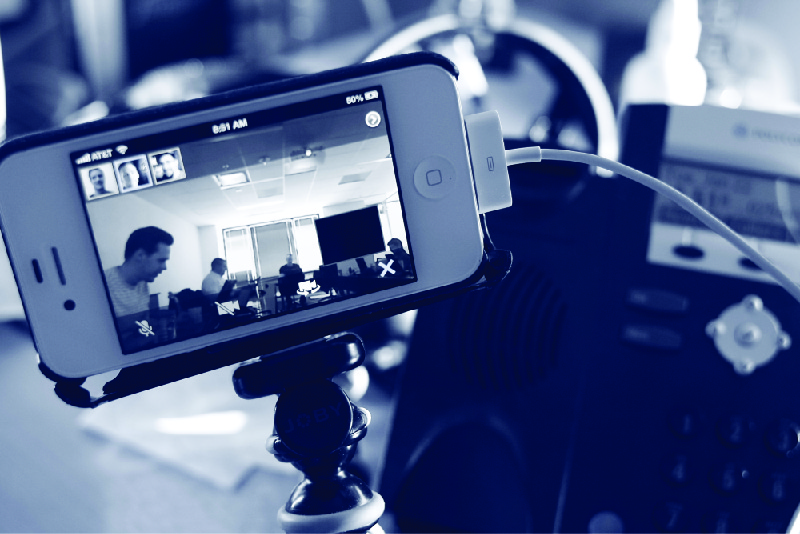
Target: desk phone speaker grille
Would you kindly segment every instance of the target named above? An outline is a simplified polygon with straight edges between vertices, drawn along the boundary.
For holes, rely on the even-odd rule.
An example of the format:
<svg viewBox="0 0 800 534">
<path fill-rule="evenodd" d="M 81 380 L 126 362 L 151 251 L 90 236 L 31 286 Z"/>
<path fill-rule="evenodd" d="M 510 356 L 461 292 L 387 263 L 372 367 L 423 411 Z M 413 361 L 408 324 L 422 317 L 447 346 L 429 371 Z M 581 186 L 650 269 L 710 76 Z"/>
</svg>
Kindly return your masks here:
<svg viewBox="0 0 800 534">
<path fill-rule="evenodd" d="M 467 381 L 484 389 L 494 390 L 527 387 L 542 379 L 557 363 L 558 346 L 566 307 L 560 292 L 550 279 L 532 267 L 515 265 L 505 280 L 489 291 L 480 291 L 465 295 L 453 302 L 449 323 L 446 332 L 449 359 L 455 372 L 465 375 Z"/>
</svg>

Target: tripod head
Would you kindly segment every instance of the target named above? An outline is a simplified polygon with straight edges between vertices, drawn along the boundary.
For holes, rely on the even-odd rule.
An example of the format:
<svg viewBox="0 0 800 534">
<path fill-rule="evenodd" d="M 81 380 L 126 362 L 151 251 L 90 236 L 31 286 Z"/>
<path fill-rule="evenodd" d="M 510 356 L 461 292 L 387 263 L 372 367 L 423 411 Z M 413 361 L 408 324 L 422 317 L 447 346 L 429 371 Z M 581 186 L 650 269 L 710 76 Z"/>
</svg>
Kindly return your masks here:
<svg viewBox="0 0 800 534">
<path fill-rule="evenodd" d="M 334 376 L 360 366 L 364 362 L 365 352 L 360 337 L 347 333 L 306 344 L 256 361 L 243 364 L 233 374 L 234 388 L 239 396 L 248 400 L 275 394 L 279 395 L 274 417 L 274 430 L 267 443 L 267 448 L 279 461 L 291 463 L 306 476 L 295 489 L 277 516 L 285 532 L 333 532 L 366 531 L 376 524 L 384 510 L 384 502 L 380 495 L 372 491 L 365 482 L 345 470 L 355 454 L 358 442 L 366 435 L 371 416 L 366 409 L 355 406 L 341 388 L 331 381 Z"/>
</svg>

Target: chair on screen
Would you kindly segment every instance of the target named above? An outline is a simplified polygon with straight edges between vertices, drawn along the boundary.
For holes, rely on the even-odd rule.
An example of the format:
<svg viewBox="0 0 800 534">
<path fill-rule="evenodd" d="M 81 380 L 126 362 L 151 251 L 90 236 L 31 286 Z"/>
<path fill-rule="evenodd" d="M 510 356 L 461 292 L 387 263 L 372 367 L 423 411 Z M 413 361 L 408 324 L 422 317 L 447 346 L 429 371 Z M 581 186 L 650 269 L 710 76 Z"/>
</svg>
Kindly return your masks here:
<svg viewBox="0 0 800 534">
<path fill-rule="evenodd" d="M 301 272 L 297 273 L 288 273 L 280 278 L 278 280 L 278 289 L 280 293 L 280 299 L 283 312 L 294 308 L 301 303 L 301 295 L 298 295 L 299 283 L 305 280 L 305 274 Z"/>
</svg>

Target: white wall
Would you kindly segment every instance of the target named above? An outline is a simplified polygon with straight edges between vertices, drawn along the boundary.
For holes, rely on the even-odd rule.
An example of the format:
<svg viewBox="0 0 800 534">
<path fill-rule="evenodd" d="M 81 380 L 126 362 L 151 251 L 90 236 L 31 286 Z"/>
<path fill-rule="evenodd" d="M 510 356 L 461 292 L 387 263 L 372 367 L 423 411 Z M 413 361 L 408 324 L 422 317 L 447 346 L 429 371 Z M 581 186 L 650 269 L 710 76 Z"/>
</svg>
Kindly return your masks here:
<svg viewBox="0 0 800 534">
<path fill-rule="evenodd" d="M 387 244 L 390 238 L 397 238 L 401 240 L 405 249 L 408 251 L 408 242 L 403 217 L 402 208 L 398 199 L 393 201 L 388 201 L 384 204 L 385 208 L 385 213 L 382 219 L 382 223 L 384 218 L 386 223 L 383 228 L 385 241 Z"/>
<path fill-rule="evenodd" d="M 198 227 L 199 243 L 201 258 L 201 262 L 203 270 L 203 277 L 210 271 L 211 262 L 217 257 L 224 258 L 224 247 L 222 239 L 222 230 L 213 225 L 204 226 Z"/>
<path fill-rule="evenodd" d="M 791 99 L 793 106 L 789 106 L 794 113 L 798 112 L 797 104 L 800 100 L 800 84 L 798 84 L 798 72 L 800 72 L 800 48 L 797 44 L 797 23 L 800 18 L 800 3 L 796 0 L 750 0 L 737 2 L 739 9 L 734 36 L 737 45 L 736 54 L 734 59 L 736 66 L 740 68 L 739 74 L 746 74 L 756 81 L 744 89 L 755 94 L 751 96 L 751 105 L 757 109 L 771 109 L 776 104 L 771 100 L 780 99 Z"/>
</svg>

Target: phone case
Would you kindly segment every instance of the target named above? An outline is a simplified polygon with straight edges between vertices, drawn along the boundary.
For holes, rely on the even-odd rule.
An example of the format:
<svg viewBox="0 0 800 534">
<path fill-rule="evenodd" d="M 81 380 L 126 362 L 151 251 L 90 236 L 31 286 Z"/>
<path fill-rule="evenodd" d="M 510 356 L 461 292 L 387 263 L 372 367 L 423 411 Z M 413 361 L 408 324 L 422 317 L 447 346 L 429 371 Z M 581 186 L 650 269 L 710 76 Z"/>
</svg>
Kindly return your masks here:
<svg viewBox="0 0 800 534">
<path fill-rule="evenodd" d="M 82 385 L 86 378 L 68 378 L 58 375 L 41 362 L 39 366 L 44 375 L 56 382 L 55 391 L 61 399 L 74 406 L 90 407 L 185 378 L 249 359 L 280 351 L 293 346 L 341 332 L 367 322 L 391 316 L 461 292 L 488 285 L 503 277 L 511 265 L 511 253 L 494 249 L 485 227 L 485 219 L 481 216 L 485 239 L 483 265 L 468 279 L 457 284 L 393 300 L 284 328 L 280 330 L 238 339 L 226 343 L 125 368 L 103 388 L 104 394 L 96 399 Z M 397 56 L 329 71 L 236 90 L 200 99 L 125 114 L 90 123 L 14 139 L 0 147 L 0 160 L 15 152 L 84 135 L 178 115 L 312 87 L 357 77 L 425 64 L 437 65 L 457 78 L 457 70 L 449 60 L 437 54 L 423 52 Z"/>
</svg>

